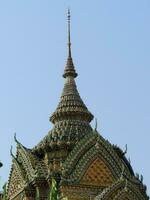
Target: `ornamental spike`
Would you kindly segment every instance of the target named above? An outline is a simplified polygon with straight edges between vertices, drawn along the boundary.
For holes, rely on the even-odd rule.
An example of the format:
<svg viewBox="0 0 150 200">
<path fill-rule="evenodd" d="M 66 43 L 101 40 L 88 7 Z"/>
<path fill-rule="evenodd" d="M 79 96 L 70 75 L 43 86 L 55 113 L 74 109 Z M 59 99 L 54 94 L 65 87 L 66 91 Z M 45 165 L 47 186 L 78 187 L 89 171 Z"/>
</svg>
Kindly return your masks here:
<svg viewBox="0 0 150 200">
<path fill-rule="evenodd" d="M 127 153 L 128 149 L 127 143 L 125 146 L 125 152 L 124 150 L 123 155 L 125 155 Z"/>
<path fill-rule="evenodd" d="M 71 25 L 70 27 L 71 23 L 70 24 L 71 20 L 70 9 L 68 9 L 67 15 L 68 31 L 68 56 L 66 66 L 64 72 L 63 77 L 66 78 L 70 76 L 74 78 L 78 77 L 77 76 L 77 74 L 75 70 L 71 54 Z"/>
<path fill-rule="evenodd" d="M 14 134 L 14 140 L 18 145 L 19 141 L 17 139 L 16 135 L 16 131 Z"/>
<path fill-rule="evenodd" d="M 71 43 L 70 30 L 70 21 L 71 17 L 70 13 L 70 9 L 68 8 L 67 18 L 68 20 L 68 56 L 71 57 Z"/>
<path fill-rule="evenodd" d="M 13 155 L 13 153 L 12 149 L 13 151 L 13 146 L 11 144 L 10 152 L 10 156 L 11 154 L 12 158 L 16 157 Z"/>
<path fill-rule="evenodd" d="M 97 122 L 97 118 L 95 118 L 95 130 L 97 133 L 97 126 L 98 126 Z"/>
</svg>

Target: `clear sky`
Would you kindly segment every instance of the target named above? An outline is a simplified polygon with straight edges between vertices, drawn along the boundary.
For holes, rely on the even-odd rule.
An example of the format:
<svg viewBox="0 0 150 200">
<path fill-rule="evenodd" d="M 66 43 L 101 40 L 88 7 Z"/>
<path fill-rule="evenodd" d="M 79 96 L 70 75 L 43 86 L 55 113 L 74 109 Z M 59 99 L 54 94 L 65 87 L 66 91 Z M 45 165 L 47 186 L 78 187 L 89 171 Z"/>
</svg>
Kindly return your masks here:
<svg viewBox="0 0 150 200">
<path fill-rule="evenodd" d="M 13 145 L 13 151 L 15 155 L 14 131 L 16 132 L 18 140 L 25 146 L 30 148 L 37 144 L 47 133 L 52 126 L 49 122 L 49 117 L 56 107 L 63 87 L 63 80 L 62 75 L 67 55 L 67 34 L 66 11 L 69 5 L 71 9 L 72 21 L 71 27 L 72 29 L 72 52 L 75 65 L 79 76 L 77 80 L 78 87 L 82 98 L 90 110 L 98 120 L 98 129 L 103 136 L 113 143 L 119 145 L 123 150 L 128 143 L 128 149 L 127 158 L 130 158 L 134 171 L 144 175 L 144 182 L 148 187 L 148 191 L 150 191 L 150 121 L 150 28 L 149 24 L 150 20 L 150 0 L 95 0 L 91 1 L 85 0 L 57 0 L 53 1 L 47 0 L 1 0 L 0 3 L 0 106 L 0 159 L 4 165 L 0 170 L 1 181 L 0 186 L 7 180 L 11 165 L 10 150 L 10 146 Z"/>
</svg>

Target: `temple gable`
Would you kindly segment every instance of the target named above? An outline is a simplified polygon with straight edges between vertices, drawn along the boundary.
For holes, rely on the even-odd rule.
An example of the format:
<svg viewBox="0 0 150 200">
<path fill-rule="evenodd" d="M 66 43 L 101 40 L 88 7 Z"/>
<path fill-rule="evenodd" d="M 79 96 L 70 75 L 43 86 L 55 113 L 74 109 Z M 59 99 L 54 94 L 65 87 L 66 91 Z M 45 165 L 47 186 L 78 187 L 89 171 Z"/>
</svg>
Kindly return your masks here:
<svg viewBox="0 0 150 200">
<path fill-rule="evenodd" d="M 12 168 L 9 182 L 8 193 L 8 197 L 12 198 L 12 197 L 17 195 L 23 190 L 25 181 L 24 180 L 22 176 L 20 171 L 19 171 L 15 165 L 14 163 L 12 166 Z"/>
<path fill-rule="evenodd" d="M 103 161 L 99 158 L 98 158 L 94 160 L 88 168 L 83 177 L 82 178 L 80 183 L 86 185 L 92 185 L 105 187 L 111 185 L 113 183 L 114 179 L 112 174 L 110 170 L 104 162 L 105 161 Z"/>
</svg>

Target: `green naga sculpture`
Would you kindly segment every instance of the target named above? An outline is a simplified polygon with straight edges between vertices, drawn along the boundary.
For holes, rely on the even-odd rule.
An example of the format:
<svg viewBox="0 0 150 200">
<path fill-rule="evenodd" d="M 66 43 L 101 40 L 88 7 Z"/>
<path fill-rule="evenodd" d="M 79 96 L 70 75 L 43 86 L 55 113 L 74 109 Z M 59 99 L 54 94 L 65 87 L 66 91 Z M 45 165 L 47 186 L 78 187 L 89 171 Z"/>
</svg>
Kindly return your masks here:
<svg viewBox="0 0 150 200">
<path fill-rule="evenodd" d="M 50 200 L 58 200 L 59 198 L 58 190 L 57 183 L 55 179 L 52 179 L 52 183 L 50 195 Z"/>
<path fill-rule="evenodd" d="M 53 177 L 52 181 L 50 193 L 50 196 L 49 200 L 60 200 L 58 188 L 58 185 L 55 179 Z M 69 200 L 67 199 L 69 198 L 65 197 L 61 200 Z"/>
</svg>

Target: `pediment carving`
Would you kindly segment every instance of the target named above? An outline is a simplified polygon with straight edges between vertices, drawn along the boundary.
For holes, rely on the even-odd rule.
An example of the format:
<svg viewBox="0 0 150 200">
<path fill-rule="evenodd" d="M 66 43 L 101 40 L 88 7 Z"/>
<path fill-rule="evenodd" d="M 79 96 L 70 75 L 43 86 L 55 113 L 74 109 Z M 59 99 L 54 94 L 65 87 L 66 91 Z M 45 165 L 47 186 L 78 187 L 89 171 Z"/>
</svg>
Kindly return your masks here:
<svg viewBox="0 0 150 200">
<path fill-rule="evenodd" d="M 104 187 L 108 186 L 112 184 L 114 180 L 113 176 L 110 170 L 104 162 L 105 161 L 103 161 L 99 158 L 98 158 L 94 160 L 90 165 L 84 175 L 82 179 L 81 180 L 81 184 L 90 185 L 95 185 Z"/>
</svg>

